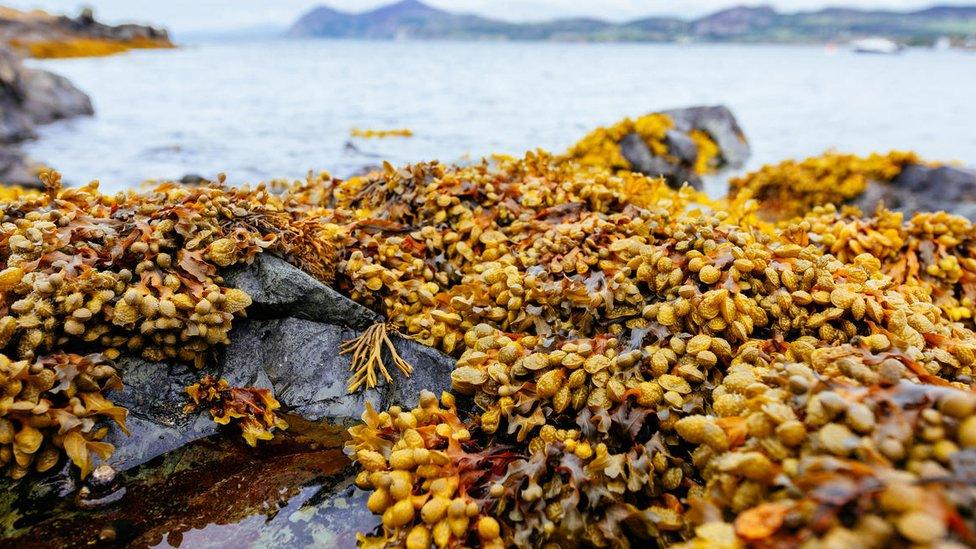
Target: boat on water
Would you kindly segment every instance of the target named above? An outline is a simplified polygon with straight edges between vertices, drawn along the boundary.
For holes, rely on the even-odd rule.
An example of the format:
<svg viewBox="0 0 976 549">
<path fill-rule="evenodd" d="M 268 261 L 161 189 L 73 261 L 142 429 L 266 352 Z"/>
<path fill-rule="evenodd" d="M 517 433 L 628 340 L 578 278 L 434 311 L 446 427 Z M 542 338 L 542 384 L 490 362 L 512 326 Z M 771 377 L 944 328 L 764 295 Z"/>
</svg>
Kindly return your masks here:
<svg viewBox="0 0 976 549">
<path fill-rule="evenodd" d="M 875 37 L 851 41 L 850 46 L 855 53 L 878 54 L 884 54 L 888 55 L 900 53 L 903 48 L 901 45 L 887 38 Z"/>
</svg>

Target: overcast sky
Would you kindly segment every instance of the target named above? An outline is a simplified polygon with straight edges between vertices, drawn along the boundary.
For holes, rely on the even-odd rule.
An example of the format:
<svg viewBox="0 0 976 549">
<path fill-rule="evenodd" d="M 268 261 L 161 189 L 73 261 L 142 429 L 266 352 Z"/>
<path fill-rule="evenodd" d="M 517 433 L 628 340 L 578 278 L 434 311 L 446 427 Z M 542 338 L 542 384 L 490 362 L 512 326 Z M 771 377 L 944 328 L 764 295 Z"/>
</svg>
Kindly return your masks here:
<svg viewBox="0 0 976 549">
<path fill-rule="evenodd" d="M 19 8 L 41 8 L 54 12 L 76 13 L 83 4 L 94 7 L 99 18 L 112 22 L 130 21 L 149 22 L 166 26 L 177 33 L 233 29 L 272 25 L 285 27 L 310 7 L 324 4 L 349 11 L 361 11 L 392 2 L 392 0 L 92 0 L 7 0 L 2 3 Z M 754 2 L 739 0 L 456 0 L 428 0 L 430 4 L 449 10 L 471 12 L 507 20 L 535 20 L 567 16 L 594 16 L 618 21 L 650 15 L 674 15 L 690 17 L 738 4 L 771 4 L 784 11 L 793 11 L 839 5 L 858 7 L 908 9 L 938 4 L 972 4 L 975 0 L 962 1 L 942 0 L 777 0 Z"/>
</svg>

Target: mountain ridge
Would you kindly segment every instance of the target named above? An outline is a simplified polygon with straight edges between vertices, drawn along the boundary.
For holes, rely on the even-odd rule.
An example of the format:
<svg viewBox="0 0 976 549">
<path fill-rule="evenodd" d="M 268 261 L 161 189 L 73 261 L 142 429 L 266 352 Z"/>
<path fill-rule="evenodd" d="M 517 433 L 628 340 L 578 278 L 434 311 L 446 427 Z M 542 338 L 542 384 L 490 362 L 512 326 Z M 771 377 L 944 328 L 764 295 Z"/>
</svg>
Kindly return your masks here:
<svg viewBox="0 0 976 549">
<path fill-rule="evenodd" d="M 841 41 L 876 35 L 885 36 L 910 44 L 928 44 L 943 36 L 962 38 L 976 34 L 976 6 L 936 5 L 911 11 L 873 10 L 834 7 L 813 11 L 781 12 L 768 5 L 731 7 L 694 19 L 660 16 L 652 16 L 616 23 L 592 17 L 576 17 L 529 23 L 515 23 L 477 15 L 450 11 L 428 5 L 419 0 L 403 0 L 365 12 L 353 13 L 339 10 L 323 5 L 306 12 L 287 31 L 287 36 L 382 39 L 473 39 L 518 40 L 616 41 L 781 42 L 787 43 Z"/>
</svg>

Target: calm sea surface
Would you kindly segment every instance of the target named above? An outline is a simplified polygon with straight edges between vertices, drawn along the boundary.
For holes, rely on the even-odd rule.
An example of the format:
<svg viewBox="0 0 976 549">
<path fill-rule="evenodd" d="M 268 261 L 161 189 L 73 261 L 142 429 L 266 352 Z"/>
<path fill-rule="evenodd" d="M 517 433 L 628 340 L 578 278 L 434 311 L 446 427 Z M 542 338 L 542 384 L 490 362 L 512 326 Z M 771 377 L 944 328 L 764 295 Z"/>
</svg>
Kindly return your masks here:
<svg viewBox="0 0 976 549">
<path fill-rule="evenodd" d="M 107 58 L 34 62 L 65 75 L 94 98 L 96 116 L 45 127 L 40 140 L 27 146 L 32 155 L 63 171 L 67 180 L 77 183 L 96 178 L 114 190 L 152 178 L 174 178 L 190 172 L 210 176 L 225 170 L 233 182 L 253 182 L 273 177 L 299 177 L 311 169 L 344 175 L 387 158 L 395 163 L 434 159 L 451 161 L 499 152 L 514 153 L 537 147 L 560 151 L 594 126 L 664 108 L 704 104 L 725 104 L 734 110 L 753 145 L 751 166 L 819 153 L 830 148 L 863 153 L 894 148 L 915 149 L 927 158 L 976 164 L 976 53 L 913 50 L 899 56 L 868 56 L 816 47 L 698 45 L 305 41 L 189 45 L 174 51 L 140 51 Z M 349 138 L 352 128 L 412 128 L 416 135 L 410 139 L 361 140 Z"/>
</svg>

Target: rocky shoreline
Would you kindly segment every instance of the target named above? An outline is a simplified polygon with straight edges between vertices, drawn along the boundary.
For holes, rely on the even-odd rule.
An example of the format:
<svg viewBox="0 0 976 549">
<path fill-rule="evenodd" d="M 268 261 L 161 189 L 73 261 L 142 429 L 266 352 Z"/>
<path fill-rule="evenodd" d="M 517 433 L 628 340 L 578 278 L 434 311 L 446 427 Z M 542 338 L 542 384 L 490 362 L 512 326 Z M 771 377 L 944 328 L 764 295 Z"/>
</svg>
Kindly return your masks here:
<svg viewBox="0 0 976 549">
<path fill-rule="evenodd" d="M 107 25 L 96 20 L 92 9 L 83 9 L 78 16 L 54 15 L 38 10 L 28 12 L 7 8 L 0 8 L 0 41 L 23 54 L 34 57 L 71 57 L 101 55 L 109 55 L 131 49 L 154 48 L 173 48 L 167 30 L 146 25 L 135 24 Z"/>
<path fill-rule="evenodd" d="M 95 20 L 89 9 L 76 18 L 49 15 L 43 12 L 24 12 L 0 7 L 0 184 L 33 187 L 40 186 L 38 174 L 45 167 L 42 162 L 29 158 L 19 147 L 23 142 L 37 138 L 37 126 L 94 113 L 91 99 L 66 78 L 49 71 L 25 66 L 22 57 L 60 57 L 59 52 L 73 56 L 108 54 L 133 48 L 156 47 L 173 47 L 165 30 L 143 25 L 106 25 Z"/>
<path fill-rule="evenodd" d="M 32 187 L 39 186 L 38 173 L 43 165 L 27 157 L 17 145 L 37 137 L 37 126 L 75 117 L 91 115 L 95 112 L 90 98 L 67 79 L 50 71 L 26 67 L 18 55 L 11 50 L 0 48 L 0 135 L 0 183 Z"/>
</svg>

